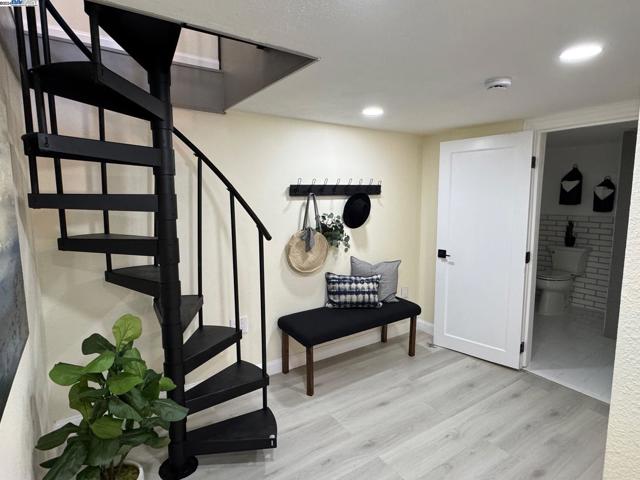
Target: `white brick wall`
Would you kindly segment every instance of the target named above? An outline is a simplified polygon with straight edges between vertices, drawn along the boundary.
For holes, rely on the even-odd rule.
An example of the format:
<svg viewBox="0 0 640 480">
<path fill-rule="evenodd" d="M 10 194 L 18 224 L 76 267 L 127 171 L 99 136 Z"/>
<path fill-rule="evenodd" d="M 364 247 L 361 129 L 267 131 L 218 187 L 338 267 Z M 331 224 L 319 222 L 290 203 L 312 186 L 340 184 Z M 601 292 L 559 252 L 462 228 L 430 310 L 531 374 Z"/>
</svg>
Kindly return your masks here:
<svg viewBox="0 0 640 480">
<path fill-rule="evenodd" d="M 571 303 L 577 306 L 599 310 L 605 312 L 606 306 L 610 268 L 613 233 L 614 216 L 583 216 L 561 215 L 546 215 L 542 214 L 540 222 L 538 257 L 538 271 L 551 269 L 551 257 L 548 246 L 564 245 L 564 236 L 567 224 L 569 220 L 573 221 L 577 247 L 590 247 L 591 251 L 588 258 L 585 274 L 576 278 L 571 296 Z"/>
</svg>

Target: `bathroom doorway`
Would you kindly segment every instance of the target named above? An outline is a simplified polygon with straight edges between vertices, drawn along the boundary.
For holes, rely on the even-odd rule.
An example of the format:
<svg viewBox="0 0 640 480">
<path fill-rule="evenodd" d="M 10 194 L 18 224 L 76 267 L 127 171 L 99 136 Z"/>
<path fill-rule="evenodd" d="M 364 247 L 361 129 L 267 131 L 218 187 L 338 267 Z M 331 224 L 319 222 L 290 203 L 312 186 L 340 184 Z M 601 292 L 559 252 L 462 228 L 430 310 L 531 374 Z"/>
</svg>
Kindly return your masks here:
<svg viewBox="0 0 640 480">
<path fill-rule="evenodd" d="M 537 243 L 534 315 L 532 315 L 531 358 L 527 368 L 531 372 L 606 402 L 610 402 L 610 397 L 621 288 L 637 130 L 637 122 L 624 122 L 549 132 L 546 136 Z"/>
</svg>

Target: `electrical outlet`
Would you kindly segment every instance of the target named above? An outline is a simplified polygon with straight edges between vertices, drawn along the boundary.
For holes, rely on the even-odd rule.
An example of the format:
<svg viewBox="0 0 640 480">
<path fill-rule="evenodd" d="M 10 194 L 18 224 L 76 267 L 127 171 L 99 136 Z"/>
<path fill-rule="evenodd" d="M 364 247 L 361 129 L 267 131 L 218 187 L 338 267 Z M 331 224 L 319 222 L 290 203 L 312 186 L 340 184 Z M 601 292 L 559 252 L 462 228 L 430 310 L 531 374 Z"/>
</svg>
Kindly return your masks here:
<svg viewBox="0 0 640 480">
<path fill-rule="evenodd" d="M 409 288 L 407 287 L 401 287 L 400 297 L 403 298 L 408 298 L 409 290 Z"/>
<path fill-rule="evenodd" d="M 248 333 L 248 328 L 249 324 L 248 321 L 248 317 L 245 315 L 241 315 L 239 321 L 240 319 L 240 328 L 243 334 L 243 335 Z M 230 326 L 235 328 L 235 318 L 231 318 L 229 322 Z"/>
</svg>

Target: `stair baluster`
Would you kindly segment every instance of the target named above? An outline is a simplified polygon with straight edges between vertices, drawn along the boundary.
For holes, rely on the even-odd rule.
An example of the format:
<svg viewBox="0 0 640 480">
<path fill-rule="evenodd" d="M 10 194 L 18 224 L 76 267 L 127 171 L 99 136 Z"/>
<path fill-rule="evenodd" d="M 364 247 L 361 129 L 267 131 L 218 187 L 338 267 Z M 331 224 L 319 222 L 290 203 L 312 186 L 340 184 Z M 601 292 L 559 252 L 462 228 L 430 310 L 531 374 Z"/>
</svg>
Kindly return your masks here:
<svg viewBox="0 0 640 480">
<path fill-rule="evenodd" d="M 239 336 L 241 333 L 239 299 L 238 278 L 237 244 L 236 220 L 235 213 L 235 200 L 233 192 L 229 189 L 230 201 L 231 236 L 232 246 L 232 256 L 233 278 L 234 306 L 235 329 Z M 236 356 L 238 364 L 241 360 L 241 346 L 239 340 L 236 344 Z"/>
<path fill-rule="evenodd" d="M 265 294 L 265 278 L 264 255 L 264 237 L 262 232 L 258 228 L 259 258 L 259 271 L 260 293 L 260 309 L 261 331 L 262 366 L 263 377 L 268 378 L 267 371 L 266 342 L 266 317 Z M 267 410 L 267 388 L 266 385 L 263 389 L 263 409 Z"/>
<path fill-rule="evenodd" d="M 203 165 L 202 159 L 198 156 L 197 175 L 197 247 L 198 269 L 197 275 L 198 287 L 198 294 L 201 298 L 203 295 L 203 269 L 202 271 L 203 255 L 202 222 L 202 205 L 203 183 L 202 185 L 203 178 L 202 163 Z M 203 318 L 203 307 L 201 307 L 198 313 L 198 320 L 199 328 L 202 329 L 204 325 Z"/>
<path fill-rule="evenodd" d="M 31 135 L 34 131 L 33 118 L 29 80 L 25 38 L 22 11 L 23 10 L 15 8 L 14 11 L 14 18 L 16 30 L 19 64 L 24 116 L 26 133 Z M 36 154 L 28 153 L 28 161 L 30 180 L 31 193 L 35 194 L 39 193 L 39 184 Z"/>
<path fill-rule="evenodd" d="M 44 64 L 48 66 L 51 62 L 51 55 L 48 24 L 48 18 L 46 10 L 47 0 L 41 0 L 39 4 L 40 20 L 42 35 L 42 47 Z M 49 112 L 50 128 L 52 134 L 58 134 L 56 104 L 54 95 L 47 94 Z M 64 193 L 61 166 L 60 157 L 54 157 L 54 171 L 56 191 L 59 195 Z M 67 230 L 66 213 L 64 209 L 58 209 L 61 238 L 67 237 Z"/>
<path fill-rule="evenodd" d="M 108 180 L 107 163 L 103 161 L 100 162 L 101 186 L 101 191 L 104 196 L 108 195 Z M 99 126 L 99 137 L 100 141 L 105 142 L 106 140 L 105 123 L 105 114 L 103 108 L 99 108 L 98 112 Z M 103 210 L 103 229 L 105 234 L 110 234 L 110 225 L 109 210 Z M 112 261 L 112 255 L 108 253 L 105 255 L 106 259 L 106 269 L 109 273 L 113 270 Z"/>
</svg>

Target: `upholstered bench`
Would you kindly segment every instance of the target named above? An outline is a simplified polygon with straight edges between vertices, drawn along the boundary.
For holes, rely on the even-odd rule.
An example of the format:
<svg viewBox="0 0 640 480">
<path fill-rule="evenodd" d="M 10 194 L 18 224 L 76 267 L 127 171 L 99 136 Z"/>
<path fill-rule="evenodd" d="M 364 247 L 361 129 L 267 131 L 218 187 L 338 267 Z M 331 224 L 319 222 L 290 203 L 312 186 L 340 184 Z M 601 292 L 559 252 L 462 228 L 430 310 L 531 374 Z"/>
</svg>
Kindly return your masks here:
<svg viewBox="0 0 640 480">
<path fill-rule="evenodd" d="M 312 396 L 314 391 L 313 347 L 323 343 L 374 328 L 381 327 L 381 342 L 387 342 L 387 325 L 410 317 L 409 356 L 415 356 L 416 328 L 417 317 L 421 312 L 420 306 L 404 299 L 398 299 L 398 302 L 383 304 L 382 308 L 362 309 L 341 309 L 324 307 L 283 316 L 278 321 L 278 325 L 282 331 L 282 370 L 285 374 L 289 372 L 289 340 L 290 336 L 306 347 L 306 372 L 307 380 L 306 385 L 307 395 Z"/>
</svg>

